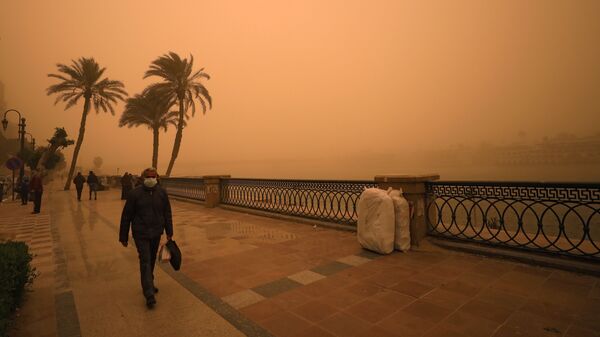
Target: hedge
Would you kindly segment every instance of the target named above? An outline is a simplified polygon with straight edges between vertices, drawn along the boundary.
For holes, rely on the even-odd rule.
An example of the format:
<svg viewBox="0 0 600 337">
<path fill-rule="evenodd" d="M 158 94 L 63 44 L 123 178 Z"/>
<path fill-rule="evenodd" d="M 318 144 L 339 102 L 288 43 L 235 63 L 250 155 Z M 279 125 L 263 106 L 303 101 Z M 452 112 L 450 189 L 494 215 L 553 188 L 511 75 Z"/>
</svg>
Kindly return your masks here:
<svg viewBox="0 0 600 337">
<path fill-rule="evenodd" d="M 7 241 L 5 242 L 0 242 L 0 336 L 6 336 L 12 314 L 20 303 L 26 287 L 32 283 L 35 276 L 35 271 L 30 265 L 33 256 L 29 253 L 29 247 L 23 242 Z"/>
</svg>

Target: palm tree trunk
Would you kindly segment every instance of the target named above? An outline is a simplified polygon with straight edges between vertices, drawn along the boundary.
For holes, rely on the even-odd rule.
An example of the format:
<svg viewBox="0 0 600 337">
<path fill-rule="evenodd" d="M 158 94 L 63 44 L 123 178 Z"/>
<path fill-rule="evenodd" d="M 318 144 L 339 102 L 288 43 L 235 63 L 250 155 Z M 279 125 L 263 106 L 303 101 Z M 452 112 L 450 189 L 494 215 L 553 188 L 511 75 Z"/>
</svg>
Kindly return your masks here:
<svg viewBox="0 0 600 337">
<path fill-rule="evenodd" d="M 177 158 L 181 143 L 184 118 L 184 109 L 183 98 L 179 98 L 179 116 L 178 127 L 175 139 L 171 157 L 166 174 L 166 178 L 170 176 L 176 158 Z"/>
<path fill-rule="evenodd" d="M 84 108 L 81 120 L 79 132 L 78 137 L 74 151 L 69 172 L 65 185 L 64 190 L 69 190 L 75 169 L 78 156 L 84 137 L 86 120 L 89 111 L 90 105 L 90 98 L 86 96 L 85 101 Z"/>
<path fill-rule="evenodd" d="M 159 130 L 156 126 L 153 129 L 153 148 L 152 163 L 152 167 L 156 169 L 158 169 L 157 165 L 158 157 L 159 137 Z"/>
</svg>

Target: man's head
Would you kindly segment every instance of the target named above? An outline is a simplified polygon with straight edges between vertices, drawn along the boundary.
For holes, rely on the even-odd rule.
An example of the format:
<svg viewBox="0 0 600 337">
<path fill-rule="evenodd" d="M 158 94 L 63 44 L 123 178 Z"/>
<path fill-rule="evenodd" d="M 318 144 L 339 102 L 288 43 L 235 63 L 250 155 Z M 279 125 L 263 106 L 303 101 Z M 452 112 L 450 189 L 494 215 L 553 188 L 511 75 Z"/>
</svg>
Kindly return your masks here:
<svg viewBox="0 0 600 337">
<path fill-rule="evenodd" d="M 157 185 L 158 181 L 158 174 L 155 168 L 147 168 L 142 172 L 141 177 L 143 180 L 144 187 L 145 186 L 149 188 L 153 188 Z"/>
<path fill-rule="evenodd" d="M 142 172 L 141 177 L 144 178 L 158 178 L 158 174 L 156 169 L 151 167 L 149 168 L 147 168 Z"/>
</svg>

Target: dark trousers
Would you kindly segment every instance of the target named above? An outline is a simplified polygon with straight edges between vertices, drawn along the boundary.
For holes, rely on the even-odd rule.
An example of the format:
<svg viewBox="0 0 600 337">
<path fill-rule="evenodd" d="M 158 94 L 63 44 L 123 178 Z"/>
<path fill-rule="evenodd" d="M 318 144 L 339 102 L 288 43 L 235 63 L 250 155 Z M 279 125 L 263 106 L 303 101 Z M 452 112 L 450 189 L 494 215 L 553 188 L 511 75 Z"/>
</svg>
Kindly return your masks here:
<svg viewBox="0 0 600 337">
<path fill-rule="evenodd" d="M 27 191 L 21 190 L 21 194 L 20 192 L 21 197 L 22 205 L 27 205 L 29 198 L 29 192 L 30 191 L 26 190 Z"/>
<path fill-rule="evenodd" d="M 42 198 L 43 191 L 34 191 L 34 212 L 39 213 L 40 211 L 41 206 Z"/>
<path fill-rule="evenodd" d="M 77 200 L 81 200 L 81 196 L 83 188 L 83 185 L 81 188 L 77 187 L 76 186 L 77 196 Z"/>
<path fill-rule="evenodd" d="M 89 198 L 91 201 L 92 197 L 92 193 L 94 193 L 94 199 L 97 200 L 97 184 L 89 184 Z"/>
<path fill-rule="evenodd" d="M 147 298 L 154 295 L 154 284 L 153 282 L 154 278 L 153 273 L 158 250 L 160 241 L 160 237 L 150 239 L 146 239 L 134 238 L 135 243 L 138 253 L 140 268 L 141 283 L 144 296 Z"/>
</svg>

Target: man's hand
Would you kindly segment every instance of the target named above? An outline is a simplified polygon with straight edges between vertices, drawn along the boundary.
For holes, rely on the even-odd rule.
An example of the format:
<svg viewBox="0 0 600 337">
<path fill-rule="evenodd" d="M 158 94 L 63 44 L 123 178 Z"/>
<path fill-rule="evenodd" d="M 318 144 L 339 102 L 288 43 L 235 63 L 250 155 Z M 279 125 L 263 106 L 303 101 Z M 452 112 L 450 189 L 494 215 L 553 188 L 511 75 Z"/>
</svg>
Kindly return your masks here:
<svg viewBox="0 0 600 337">
<path fill-rule="evenodd" d="M 167 240 L 170 241 L 172 240 L 172 235 L 167 235 Z"/>
<path fill-rule="evenodd" d="M 121 241 L 120 243 L 125 247 L 129 246 L 128 245 L 128 242 L 126 241 Z"/>
</svg>

